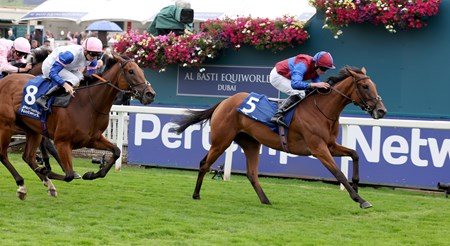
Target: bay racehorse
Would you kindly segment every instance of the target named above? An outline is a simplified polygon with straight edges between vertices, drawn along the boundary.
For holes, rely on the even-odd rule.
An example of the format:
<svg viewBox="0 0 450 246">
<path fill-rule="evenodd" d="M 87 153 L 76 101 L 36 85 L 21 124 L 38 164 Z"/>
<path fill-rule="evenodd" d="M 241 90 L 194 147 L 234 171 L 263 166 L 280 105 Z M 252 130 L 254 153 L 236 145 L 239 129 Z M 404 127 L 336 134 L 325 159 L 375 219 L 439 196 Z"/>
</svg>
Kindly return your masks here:
<svg viewBox="0 0 450 246">
<path fill-rule="evenodd" d="M 333 85 L 327 93 L 312 93 L 301 102 L 295 110 L 289 129 L 287 144 L 289 152 L 301 156 L 314 155 L 331 172 L 340 183 L 344 185 L 352 199 L 360 204 L 361 209 L 373 206 L 358 195 L 359 171 L 359 158 L 356 151 L 343 146 L 336 142 L 339 130 L 339 116 L 347 104 L 354 103 L 367 112 L 375 119 L 383 118 L 387 111 L 372 80 L 367 76 L 364 68 L 360 69 L 347 66 L 341 69 L 338 76 L 329 78 L 329 82 Z M 200 191 L 204 177 L 211 166 L 228 147 L 234 141 L 242 148 L 246 157 L 247 176 L 262 204 L 271 204 L 260 185 L 258 178 L 259 155 L 261 144 L 276 150 L 284 150 L 279 135 L 264 124 L 256 121 L 238 112 L 237 110 L 249 93 L 237 93 L 212 107 L 202 111 L 189 111 L 187 116 L 178 121 L 178 125 L 174 130 L 179 134 L 191 125 L 210 120 L 211 130 L 210 137 L 211 147 L 205 157 L 201 160 L 198 177 L 193 195 L 193 199 L 200 199 Z M 332 156 L 350 156 L 353 161 L 353 176 L 351 185 L 335 162 Z"/>
<path fill-rule="evenodd" d="M 101 79 L 76 89 L 76 93 L 67 107 L 52 107 L 52 113 L 48 114 L 46 125 L 46 135 L 53 140 L 62 163 L 65 175 L 58 174 L 43 167 L 38 167 L 36 163 L 36 150 L 41 140 L 41 134 L 44 134 L 42 123 L 38 120 L 18 114 L 18 110 L 21 104 L 23 91 L 26 84 L 34 76 L 26 74 L 17 74 L 9 75 L 0 81 L 0 131 L 0 160 L 11 173 L 19 187 L 17 193 L 20 199 L 25 199 L 27 191 L 23 179 L 8 159 L 7 150 L 11 137 L 14 132 L 16 125 L 25 131 L 26 143 L 22 158 L 35 172 L 48 188 L 49 195 L 57 196 L 56 189 L 50 179 L 69 181 L 73 180 L 74 176 L 72 162 L 72 149 L 84 147 L 110 151 L 112 155 L 108 160 L 105 166 L 96 172 L 87 172 L 83 175 L 83 179 L 88 180 L 105 177 L 120 155 L 120 149 L 105 138 L 102 134 L 109 124 L 110 109 L 118 92 L 130 93 L 144 105 L 153 102 L 155 96 L 155 92 L 144 76 L 143 70 L 133 61 L 125 57 L 114 55 L 114 57 L 106 67 Z"/>
</svg>

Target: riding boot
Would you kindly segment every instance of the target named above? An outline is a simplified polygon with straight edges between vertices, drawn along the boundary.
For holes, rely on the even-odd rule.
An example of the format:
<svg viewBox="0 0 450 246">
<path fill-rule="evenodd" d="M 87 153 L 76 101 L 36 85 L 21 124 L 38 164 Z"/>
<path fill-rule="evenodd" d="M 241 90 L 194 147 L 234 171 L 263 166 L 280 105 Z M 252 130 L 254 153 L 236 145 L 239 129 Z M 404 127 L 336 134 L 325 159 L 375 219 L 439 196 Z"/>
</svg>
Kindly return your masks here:
<svg viewBox="0 0 450 246">
<path fill-rule="evenodd" d="M 47 103 L 49 99 L 53 96 L 59 95 L 64 90 L 61 90 L 62 87 L 58 85 L 56 85 L 51 88 L 43 95 L 36 100 L 36 104 L 42 107 L 44 111 L 48 111 Z"/>
<path fill-rule="evenodd" d="M 301 94 L 295 94 L 289 96 L 278 109 L 278 110 L 270 120 L 270 122 L 286 127 L 288 127 L 286 123 L 284 121 L 284 114 L 297 104 L 299 102 L 304 98 Z"/>
</svg>

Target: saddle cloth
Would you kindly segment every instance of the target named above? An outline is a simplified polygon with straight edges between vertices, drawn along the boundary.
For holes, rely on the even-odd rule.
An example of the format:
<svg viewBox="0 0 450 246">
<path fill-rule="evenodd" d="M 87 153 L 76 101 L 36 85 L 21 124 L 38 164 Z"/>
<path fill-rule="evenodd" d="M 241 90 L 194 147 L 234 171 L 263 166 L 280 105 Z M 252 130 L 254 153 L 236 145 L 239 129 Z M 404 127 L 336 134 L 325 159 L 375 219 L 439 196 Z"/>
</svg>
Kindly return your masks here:
<svg viewBox="0 0 450 246">
<path fill-rule="evenodd" d="M 42 119 L 45 115 L 43 109 L 39 105 L 35 104 L 36 99 L 46 93 L 49 89 L 58 84 L 42 77 L 42 75 L 39 75 L 27 82 L 23 90 L 23 96 L 21 105 L 18 110 L 19 114 L 25 116 L 30 117 L 36 119 Z M 65 98 L 62 100 L 58 97 L 54 97 L 49 100 L 48 105 L 50 113 L 51 111 L 50 105 L 54 104 L 55 98 L 59 99 L 57 101 L 63 101 L 60 106 L 67 106 L 69 99 L 66 99 L 67 97 L 70 98 L 70 95 L 63 95 L 62 98 Z"/>
<path fill-rule="evenodd" d="M 269 121 L 276 112 L 278 108 L 278 103 L 273 101 L 269 101 L 268 97 L 265 95 L 251 92 L 243 101 L 237 111 L 253 119 L 266 125 L 272 129 L 272 130 L 278 134 L 279 129 L 278 125 Z M 297 105 L 290 110 L 284 115 L 285 122 L 289 127 L 293 117 L 294 109 L 298 106 Z"/>
</svg>

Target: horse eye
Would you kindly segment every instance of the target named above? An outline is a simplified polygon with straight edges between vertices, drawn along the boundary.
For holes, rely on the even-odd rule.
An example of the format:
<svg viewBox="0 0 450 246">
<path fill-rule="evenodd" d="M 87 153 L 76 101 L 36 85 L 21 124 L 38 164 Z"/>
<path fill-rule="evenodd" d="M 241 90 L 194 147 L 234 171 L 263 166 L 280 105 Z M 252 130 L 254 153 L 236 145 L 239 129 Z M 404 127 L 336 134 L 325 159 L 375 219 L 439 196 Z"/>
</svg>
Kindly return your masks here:
<svg viewBox="0 0 450 246">
<path fill-rule="evenodd" d="M 134 74 L 134 70 L 130 70 L 127 72 L 131 75 L 133 75 Z"/>
<path fill-rule="evenodd" d="M 364 89 L 369 89 L 369 86 L 367 84 L 363 84 L 362 87 Z"/>
</svg>

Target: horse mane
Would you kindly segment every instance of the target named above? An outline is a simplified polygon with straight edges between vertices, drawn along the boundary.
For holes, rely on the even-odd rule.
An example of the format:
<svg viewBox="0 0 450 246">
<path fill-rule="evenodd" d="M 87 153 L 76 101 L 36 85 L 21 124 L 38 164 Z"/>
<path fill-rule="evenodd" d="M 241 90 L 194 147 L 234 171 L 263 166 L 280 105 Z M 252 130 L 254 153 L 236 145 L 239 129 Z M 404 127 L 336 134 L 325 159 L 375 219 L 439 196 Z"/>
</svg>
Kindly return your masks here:
<svg viewBox="0 0 450 246">
<path fill-rule="evenodd" d="M 350 70 L 351 70 L 357 73 L 362 74 L 363 74 L 361 68 L 360 68 L 347 65 L 340 69 L 337 76 L 331 76 L 326 80 L 332 85 L 333 85 L 352 75 L 347 71 Z"/>
<path fill-rule="evenodd" d="M 33 50 L 32 54 L 34 59 L 34 64 L 40 63 L 44 61 L 48 56 L 50 54 L 50 50 L 45 48 L 38 48 L 34 50 Z"/>
<path fill-rule="evenodd" d="M 111 55 L 111 58 L 110 56 L 108 60 L 107 58 L 107 61 L 105 65 L 105 69 L 103 71 L 100 75 L 102 75 L 106 72 L 117 63 L 116 59 L 114 59 Z M 126 60 L 131 60 L 131 58 L 128 58 L 130 57 L 123 55 L 121 55 L 119 56 Z"/>
<path fill-rule="evenodd" d="M 103 71 L 103 72 L 97 74 L 101 77 L 103 77 L 105 73 L 111 69 L 117 63 L 116 59 L 115 59 L 111 56 L 106 62 L 105 68 Z M 88 76 L 87 77 L 85 76 L 83 80 L 81 80 L 79 85 L 80 87 L 84 87 L 90 85 L 94 83 L 100 82 L 97 78 Z M 126 60 L 130 60 L 129 56 L 121 55 L 119 56 Z"/>
</svg>

